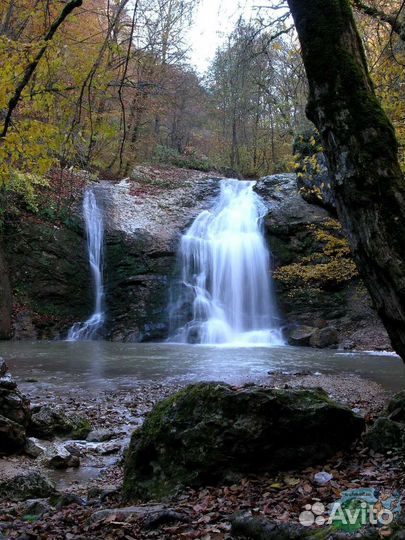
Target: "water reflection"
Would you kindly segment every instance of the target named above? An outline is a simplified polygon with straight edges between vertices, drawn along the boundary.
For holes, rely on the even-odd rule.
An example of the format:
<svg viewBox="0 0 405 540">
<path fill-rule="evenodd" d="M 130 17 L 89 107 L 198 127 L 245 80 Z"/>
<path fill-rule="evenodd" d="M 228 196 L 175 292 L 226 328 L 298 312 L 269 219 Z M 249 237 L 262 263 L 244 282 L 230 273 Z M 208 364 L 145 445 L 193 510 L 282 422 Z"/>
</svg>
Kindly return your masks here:
<svg viewBox="0 0 405 540">
<path fill-rule="evenodd" d="M 345 353 L 337 351 L 287 347 L 273 348 L 231 348 L 185 345 L 117 343 L 95 341 L 91 342 L 0 342 L 0 355 L 4 357 L 18 380 L 35 379 L 39 385 L 43 383 L 65 387 L 75 385 L 86 389 L 124 387 L 133 386 L 145 380 L 164 381 L 183 381 L 218 380 L 234 383 L 259 380 L 267 377 L 269 372 L 280 371 L 290 372 L 300 371 L 344 373 L 351 372 L 371 379 L 394 391 L 405 389 L 405 368 L 400 358 L 392 355 L 357 353 Z"/>
</svg>

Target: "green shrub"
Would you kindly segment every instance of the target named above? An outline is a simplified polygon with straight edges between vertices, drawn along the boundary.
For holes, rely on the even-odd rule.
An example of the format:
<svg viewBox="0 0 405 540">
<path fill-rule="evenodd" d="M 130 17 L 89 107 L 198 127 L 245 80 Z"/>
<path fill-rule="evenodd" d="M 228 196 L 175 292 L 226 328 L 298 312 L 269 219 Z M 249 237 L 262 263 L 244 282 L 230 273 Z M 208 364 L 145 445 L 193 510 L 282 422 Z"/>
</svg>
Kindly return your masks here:
<svg viewBox="0 0 405 540">
<path fill-rule="evenodd" d="M 175 149 L 162 145 L 158 145 L 155 150 L 152 158 L 154 162 L 169 164 L 177 167 L 191 169 L 200 170 L 206 172 L 215 169 L 215 167 L 206 156 L 200 155 L 193 149 L 190 150 L 186 153 L 182 154 Z"/>
</svg>

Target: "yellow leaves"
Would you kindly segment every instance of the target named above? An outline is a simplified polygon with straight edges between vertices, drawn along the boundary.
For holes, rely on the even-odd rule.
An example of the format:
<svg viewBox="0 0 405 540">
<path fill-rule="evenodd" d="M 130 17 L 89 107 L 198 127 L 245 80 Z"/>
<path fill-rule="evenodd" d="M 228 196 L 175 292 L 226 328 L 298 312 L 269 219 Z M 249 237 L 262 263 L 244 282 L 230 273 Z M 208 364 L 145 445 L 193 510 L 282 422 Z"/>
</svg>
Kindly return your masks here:
<svg viewBox="0 0 405 540">
<path fill-rule="evenodd" d="M 350 256 L 350 248 L 347 239 L 341 235 L 341 224 L 333 218 L 327 218 L 319 225 L 310 225 L 307 229 L 313 239 L 318 243 L 318 247 L 313 247 L 311 253 L 301 258 L 298 262 L 280 267 L 274 274 L 275 279 L 294 290 L 301 287 L 312 287 L 317 286 L 322 288 L 337 287 L 350 280 L 357 275 L 357 269 L 353 260 Z"/>
<path fill-rule="evenodd" d="M 287 285 L 296 285 L 301 282 L 302 284 L 321 283 L 323 287 L 343 284 L 352 278 L 357 275 L 357 269 L 353 260 L 345 257 L 333 257 L 329 262 L 309 265 L 301 263 L 296 263 L 279 268 L 274 275 L 275 279 Z"/>
<path fill-rule="evenodd" d="M 53 143 L 54 127 L 34 120 L 23 120 L 18 123 L 18 127 L 13 126 L 5 139 L 0 140 L 0 186 L 4 186 L 8 190 L 14 191 L 24 195 L 30 207 L 35 208 L 35 188 L 40 185 L 46 185 L 46 181 L 43 177 L 55 161 L 51 152 L 55 150 Z"/>
<path fill-rule="evenodd" d="M 41 176 L 34 174 L 22 173 L 17 170 L 11 172 L 7 186 L 7 190 L 22 194 L 28 207 L 33 211 L 37 210 L 36 192 L 36 188 L 40 186 L 48 186 L 48 181 Z"/>
</svg>

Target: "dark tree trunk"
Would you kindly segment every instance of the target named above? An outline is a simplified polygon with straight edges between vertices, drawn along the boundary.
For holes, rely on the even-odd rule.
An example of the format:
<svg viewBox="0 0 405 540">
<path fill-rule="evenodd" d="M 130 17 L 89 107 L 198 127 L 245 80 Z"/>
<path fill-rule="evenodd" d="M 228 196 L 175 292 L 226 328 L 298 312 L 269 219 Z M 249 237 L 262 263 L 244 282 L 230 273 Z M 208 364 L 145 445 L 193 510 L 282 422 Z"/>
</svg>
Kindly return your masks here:
<svg viewBox="0 0 405 540">
<path fill-rule="evenodd" d="M 338 214 L 347 231 L 354 256 L 380 316 L 390 336 L 394 348 L 405 360 L 405 181 L 397 160 L 397 144 L 393 128 L 382 109 L 376 96 L 368 72 L 364 53 L 348 0 L 288 0 L 299 37 L 310 91 L 307 115 L 317 125 L 329 161 L 333 178 L 332 185 L 336 197 Z"/>
</svg>

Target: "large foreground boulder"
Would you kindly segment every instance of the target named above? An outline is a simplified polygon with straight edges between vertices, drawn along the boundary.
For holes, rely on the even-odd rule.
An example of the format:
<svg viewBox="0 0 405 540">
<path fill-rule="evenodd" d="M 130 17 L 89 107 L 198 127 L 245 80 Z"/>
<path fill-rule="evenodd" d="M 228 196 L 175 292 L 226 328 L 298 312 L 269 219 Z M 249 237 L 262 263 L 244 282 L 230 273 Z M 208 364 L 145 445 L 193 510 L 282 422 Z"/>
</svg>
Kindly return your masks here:
<svg viewBox="0 0 405 540">
<path fill-rule="evenodd" d="M 285 390 L 267 389 L 253 385 L 237 389 L 223 383 L 201 383 L 190 386 L 159 403 L 150 413 L 141 429 L 133 434 L 127 455 L 124 480 L 124 499 L 128 501 L 161 498 L 172 494 L 184 486 L 198 486 L 225 481 L 236 474 L 291 468 L 300 468 L 325 460 L 337 451 L 348 447 L 363 431 L 364 421 L 349 410 L 331 402 L 324 390 Z"/>
<path fill-rule="evenodd" d="M 30 417 L 29 400 L 18 391 L 17 385 L 11 376 L 4 360 L 0 358 L 0 454 L 6 454 L 21 450 L 24 447 L 26 439 L 26 430 Z"/>
</svg>

